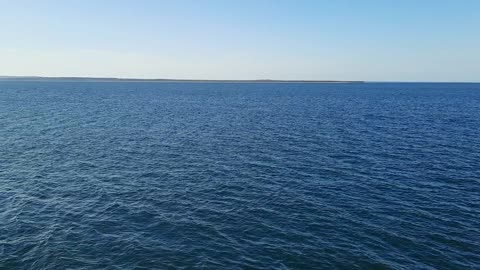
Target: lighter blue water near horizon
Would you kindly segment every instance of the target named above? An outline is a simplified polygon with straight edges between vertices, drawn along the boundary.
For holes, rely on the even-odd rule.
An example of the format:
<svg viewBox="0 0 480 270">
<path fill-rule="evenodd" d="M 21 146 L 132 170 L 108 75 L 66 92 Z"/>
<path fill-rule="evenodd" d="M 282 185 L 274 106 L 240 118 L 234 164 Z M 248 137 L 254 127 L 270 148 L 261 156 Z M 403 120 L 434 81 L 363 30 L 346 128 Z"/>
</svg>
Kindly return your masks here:
<svg viewBox="0 0 480 270">
<path fill-rule="evenodd" d="M 365 269 L 480 269 L 480 84 L 386 83 L 342 84 L 280 84 L 93 82 L 2 82 L 0 89 L 0 269 Z"/>
</svg>

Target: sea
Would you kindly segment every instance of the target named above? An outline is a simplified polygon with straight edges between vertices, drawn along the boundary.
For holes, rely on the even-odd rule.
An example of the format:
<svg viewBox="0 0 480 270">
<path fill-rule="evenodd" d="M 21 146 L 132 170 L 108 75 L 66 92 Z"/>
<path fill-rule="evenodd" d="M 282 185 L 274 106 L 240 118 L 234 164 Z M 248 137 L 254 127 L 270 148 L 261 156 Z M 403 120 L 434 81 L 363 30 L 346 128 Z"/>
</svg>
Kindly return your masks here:
<svg viewBox="0 0 480 270">
<path fill-rule="evenodd" d="M 0 80 L 0 269 L 325 269 L 480 269 L 480 84 L 468 83 L 231 83 L 151 82 L 17 81 Z"/>
</svg>

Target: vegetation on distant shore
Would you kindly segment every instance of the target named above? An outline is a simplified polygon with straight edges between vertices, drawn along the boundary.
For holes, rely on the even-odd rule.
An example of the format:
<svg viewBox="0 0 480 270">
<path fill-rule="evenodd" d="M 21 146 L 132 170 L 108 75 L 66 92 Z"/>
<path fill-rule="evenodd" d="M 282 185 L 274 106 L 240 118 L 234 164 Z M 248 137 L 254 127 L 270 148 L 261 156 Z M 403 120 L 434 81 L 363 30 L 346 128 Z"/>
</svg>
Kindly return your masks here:
<svg viewBox="0 0 480 270">
<path fill-rule="evenodd" d="M 219 83 L 362 83 L 365 81 L 348 81 L 326 80 L 272 80 L 268 79 L 256 80 L 213 80 L 179 79 L 148 79 L 126 78 L 107 78 L 85 77 L 51 77 L 29 76 L 0 76 L 0 80 L 25 81 L 87 81 L 110 82 L 120 81 L 123 82 L 192 82 Z"/>
</svg>

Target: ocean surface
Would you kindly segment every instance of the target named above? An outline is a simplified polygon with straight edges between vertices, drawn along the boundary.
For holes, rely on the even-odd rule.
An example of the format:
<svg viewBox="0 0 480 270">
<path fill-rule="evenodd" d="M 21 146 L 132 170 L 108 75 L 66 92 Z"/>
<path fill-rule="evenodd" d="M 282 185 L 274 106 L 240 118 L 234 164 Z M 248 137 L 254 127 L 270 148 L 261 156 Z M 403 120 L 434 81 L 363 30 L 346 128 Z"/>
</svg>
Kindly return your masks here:
<svg viewBox="0 0 480 270">
<path fill-rule="evenodd" d="M 28 82 L 0 81 L 0 269 L 429 269 L 480 269 L 480 84 L 384 83 L 345 84 L 312 84 L 89 82 Z"/>
</svg>

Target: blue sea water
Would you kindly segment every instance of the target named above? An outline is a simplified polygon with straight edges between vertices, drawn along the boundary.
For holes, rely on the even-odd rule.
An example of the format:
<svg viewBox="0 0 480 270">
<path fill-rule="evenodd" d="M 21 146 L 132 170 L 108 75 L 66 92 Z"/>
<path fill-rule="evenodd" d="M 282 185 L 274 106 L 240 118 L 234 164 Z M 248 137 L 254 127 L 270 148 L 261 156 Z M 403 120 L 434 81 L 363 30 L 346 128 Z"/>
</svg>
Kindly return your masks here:
<svg viewBox="0 0 480 270">
<path fill-rule="evenodd" d="M 348 84 L 279 84 L 95 82 L 22 82 L 2 81 L 0 85 L 0 269 L 366 269 L 480 269 L 480 84 L 382 83 Z"/>
</svg>

